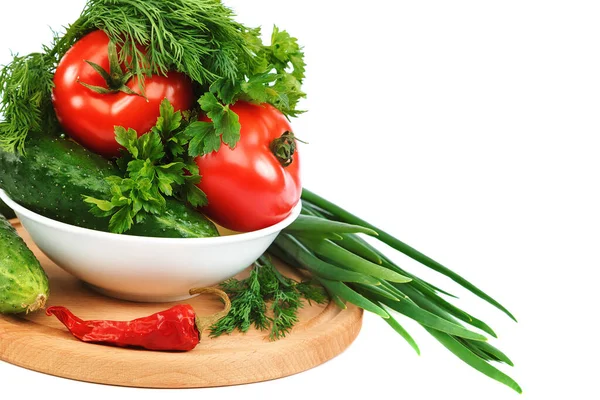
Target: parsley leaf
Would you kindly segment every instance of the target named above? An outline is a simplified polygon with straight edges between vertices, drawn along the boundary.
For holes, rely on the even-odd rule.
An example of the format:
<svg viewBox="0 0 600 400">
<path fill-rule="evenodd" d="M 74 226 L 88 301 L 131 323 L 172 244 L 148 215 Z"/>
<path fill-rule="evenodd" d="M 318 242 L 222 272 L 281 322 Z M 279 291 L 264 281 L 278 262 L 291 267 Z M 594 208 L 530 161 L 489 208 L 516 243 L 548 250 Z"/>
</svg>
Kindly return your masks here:
<svg viewBox="0 0 600 400">
<path fill-rule="evenodd" d="M 218 151 L 220 144 L 220 139 L 216 132 L 214 125 L 209 122 L 197 121 L 190 124 L 186 129 L 186 133 L 191 138 L 189 142 L 188 152 L 191 157 L 207 154 L 213 151 Z"/>
<path fill-rule="evenodd" d="M 188 181 L 186 184 L 187 191 L 186 192 L 186 199 L 192 206 L 196 207 L 200 207 L 204 206 L 208 204 L 208 200 L 206 194 L 193 183 Z"/>
<path fill-rule="evenodd" d="M 170 138 L 171 133 L 177 130 L 181 126 L 182 116 L 181 112 L 175 112 L 174 108 L 170 102 L 166 99 L 161 102 L 160 109 L 160 115 L 157 121 L 155 128 L 161 135 L 164 138 Z"/>
<path fill-rule="evenodd" d="M 225 104 L 234 104 L 236 97 L 240 90 L 239 83 L 240 82 L 236 81 L 235 82 L 225 78 L 220 78 L 210 85 L 210 91 L 221 100 Z"/>
<path fill-rule="evenodd" d="M 221 133 L 223 142 L 233 149 L 239 140 L 240 138 L 240 134 L 241 126 L 239 122 L 239 117 L 236 113 L 232 111 L 226 106 L 227 110 L 223 114 L 220 121 L 219 125 L 216 125 L 217 134 Z"/>
<path fill-rule="evenodd" d="M 137 158 L 139 154 L 138 149 L 136 145 L 137 139 L 137 134 L 135 130 L 131 129 L 126 129 L 122 127 L 118 126 L 115 129 L 115 135 L 116 141 L 128 151 L 135 158 Z"/>
<path fill-rule="evenodd" d="M 270 73 L 264 73 L 252 76 L 245 82 L 241 84 L 241 89 L 246 96 L 256 102 L 262 103 L 267 102 L 272 94 L 269 90 L 272 89 L 267 85 L 277 80 L 279 76 L 278 74 Z"/>
<path fill-rule="evenodd" d="M 160 161 L 165 155 L 165 150 L 161 138 L 160 134 L 153 130 L 139 137 L 137 141 L 137 145 L 139 153 L 139 156 L 134 158 L 144 159 L 152 161 Z"/>
<path fill-rule="evenodd" d="M 233 149 L 239 140 L 241 127 L 238 115 L 229 108 L 229 106 L 221 104 L 215 95 L 211 92 L 206 92 L 199 100 L 200 107 L 206 113 L 207 117 L 211 119 L 213 127 L 213 133 L 208 128 L 204 127 L 200 133 L 205 135 L 198 141 L 205 142 L 203 154 L 213 151 L 219 151 L 221 138 L 226 145 Z"/>
<path fill-rule="evenodd" d="M 270 60 L 274 68 L 280 73 L 284 71 L 291 65 L 293 69 L 291 75 L 300 81 L 305 77 L 305 71 L 304 54 L 297 42 L 296 38 L 292 37 L 285 31 L 280 31 L 278 27 L 275 26 L 272 33 L 270 48 L 268 50 L 268 54 L 270 51 Z"/>
<path fill-rule="evenodd" d="M 111 232 L 116 232 L 120 233 L 125 232 L 130 229 L 133 225 L 133 220 L 132 213 L 129 206 L 123 207 L 112 216 L 109 222 L 109 228 Z"/>
<path fill-rule="evenodd" d="M 224 107 L 219 101 L 215 95 L 211 92 L 206 92 L 203 96 L 202 95 L 198 101 L 202 110 L 207 114 L 209 118 L 214 120 L 222 112 Z"/>
<path fill-rule="evenodd" d="M 181 185 L 185 183 L 185 177 L 184 179 L 185 169 L 185 164 L 182 162 L 176 162 L 165 165 L 158 166 L 155 170 L 156 175 L 158 180 L 158 187 L 161 192 L 168 196 L 173 196 L 173 186 Z"/>
</svg>

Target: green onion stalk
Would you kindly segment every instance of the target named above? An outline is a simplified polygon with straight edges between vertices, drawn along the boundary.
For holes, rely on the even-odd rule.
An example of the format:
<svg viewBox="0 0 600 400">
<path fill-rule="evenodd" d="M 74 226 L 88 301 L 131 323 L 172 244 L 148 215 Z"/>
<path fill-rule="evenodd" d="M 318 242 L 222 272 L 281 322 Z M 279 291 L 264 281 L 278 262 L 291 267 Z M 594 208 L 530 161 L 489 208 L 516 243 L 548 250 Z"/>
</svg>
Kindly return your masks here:
<svg viewBox="0 0 600 400">
<path fill-rule="evenodd" d="M 513 366 L 512 361 L 500 350 L 488 343 L 485 335 L 471 328 L 475 328 L 495 338 L 496 334 L 488 324 L 457 307 L 443 297 L 455 297 L 449 293 L 406 271 L 359 235 L 370 235 L 399 252 L 442 274 L 497 308 L 516 321 L 515 317 L 502 305 L 466 279 L 389 234 L 310 191 L 304 189 L 302 196 L 302 212 L 298 219 L 278 236 L 268 253 L 293 267 L 310 272 L 314 279 L 324 287 L 333 301 L 342 309 L 349 303 L 382 317 L 419 355 L 420 351 L 415 340 L 392 314 L 401 314 L 415 321 L 452 353 L 473 368 L 521 393 L 521 388 L 514 380 L 491 364 L 495 362 Z"/>
</svg>

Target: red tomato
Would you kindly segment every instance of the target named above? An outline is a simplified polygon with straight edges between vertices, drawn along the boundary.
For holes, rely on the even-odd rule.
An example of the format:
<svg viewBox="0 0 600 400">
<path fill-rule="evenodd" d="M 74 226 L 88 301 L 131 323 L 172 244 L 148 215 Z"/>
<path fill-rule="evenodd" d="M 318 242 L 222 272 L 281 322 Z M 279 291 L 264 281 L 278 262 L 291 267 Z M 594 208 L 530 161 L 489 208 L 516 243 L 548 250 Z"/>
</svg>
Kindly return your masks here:
<svg viewBox="0 0 600 400">
<path fill-rule="evenodd" d="M 208 196 L 209 205 L 201 209 L 207 216 L 223 227 L 240 232 L 255 231 L 275 224 L 286 218 L 300 199 L 302 189 L 300 177 L 300 164 L 297 150 L 291 163 L 285 168 L 269 147 L 274 140 L 280 138 L 283 133 L 292 131 L 290 125 L 282 113 L 270 105 L 256 105 L 244 102 L 238 102 L 230 108 L 238 114 L 241 127 L 241 138 L 233 150 L 223 144 L 219 151 L 197 158 L 196 162 L 199 167 L 202 180 L 199 186 Z"/>
<path fill-rule="evenodd" d="M 145 79 L 146 97 L 119 92 L 107 94 L 100 94 L 84 86 L 78 82 L 106 88 L 107 84 L 103 77 L 88 64 L 86 60 L 96 63 L 109 72 L 108 48 L 109 38 L 103 31 L 94 31 L 85 36 L 73 45 L 61 60 L 57 68 L 54 79 L 55 86 L 52 98 L 57 117 L 65 132 L 75 140 L 92 151 L 108 157 L 117 156 L 120 147 L 115 139 L 114 126 L 121 126 L 135 129 L 139 135 L 146 133 L 154 126 L 160 114 L 159 107 L 161 101 L 167 98 L 177 111 L 190 109 L 194 100 L 191 80 L 182 74 L 171 71 L 167 76 L 153 76 Z M 125 85 L 139 93 L 137 79 L 133 78 Z"/>
</svg>

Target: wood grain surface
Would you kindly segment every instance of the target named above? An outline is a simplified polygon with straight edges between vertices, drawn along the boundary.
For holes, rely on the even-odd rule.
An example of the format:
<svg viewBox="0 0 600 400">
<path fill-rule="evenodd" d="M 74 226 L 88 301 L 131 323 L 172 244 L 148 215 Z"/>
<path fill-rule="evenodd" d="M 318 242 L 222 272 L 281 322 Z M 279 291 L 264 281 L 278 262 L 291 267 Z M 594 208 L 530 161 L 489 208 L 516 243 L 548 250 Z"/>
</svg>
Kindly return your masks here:
<svg viewBox="0 0 600 400">
<path fill-rule="evenodd" d="M 182 353 L 153 351 L 119 348 L 81 342 L 74 338 L 56 318 L 47 316 L 41 311 L 25 316 L 0 316 L 0 360 L 43 373 L 82 381 L 123 386 L 159 388 L 186 388 L 223 386 L 257 382 L 279 378 L 298 373 L 322 364 L 344 351 L 358 335 L 362 322 L 362 310 L 352 306 L 343 311 L 332 303 L 326 305 L 306 305 L 299 313 L 300 322 L 286 338 L 278 341 L 269 341 L 266 332 L 252 330 L 245 334 L 238 333 L 211 339 L 206 331 L 201 342 L 193 351 Z M 128 320 L 148 315 L 168 308 L 176 303 L 149 304 L 122 301 L 100 295 L 58 267 L 38 249 L 21 226 L 16 223 L 17 230 L 37 256 L 49 276 L 51 294 L 47 306 L 57 305 L 66 306 L 82 319 L 99 319 Z M 223 305 L 218 299 L 203 295 L 184 302 L 192 304 L 198 314 L 207 315 L 219 310 Z M 293 276 L 292 270 L 280 264 L 278 268 L 286 275 Z"/>
</svg>

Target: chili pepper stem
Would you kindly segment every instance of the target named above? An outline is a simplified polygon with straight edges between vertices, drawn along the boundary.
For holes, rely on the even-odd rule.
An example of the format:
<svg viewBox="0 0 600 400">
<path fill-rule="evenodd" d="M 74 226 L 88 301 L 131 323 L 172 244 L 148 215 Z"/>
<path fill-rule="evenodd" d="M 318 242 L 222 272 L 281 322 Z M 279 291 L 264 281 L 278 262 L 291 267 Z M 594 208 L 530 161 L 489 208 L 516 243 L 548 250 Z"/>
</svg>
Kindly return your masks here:
<svg viewBox="0 0 600 400">
<path fill-rule="evenodd" d="M 217 288 L 211 287 L 204 288 L 194 288 L 189 291 L 190 295 L 205 294 L 213 294 L 218 296 L 222 299 L 225 304 L 223 310 L 211 315 L 207 316 L 200 316 L 196 315 L 196 324 L 199 334 L 199 338 L 201 339 L 203 331 L 210 327 L 226 316 L 229 312 L 231 308 L 231 302 L 228 295 L 223 291 Z"/>
</svg>

